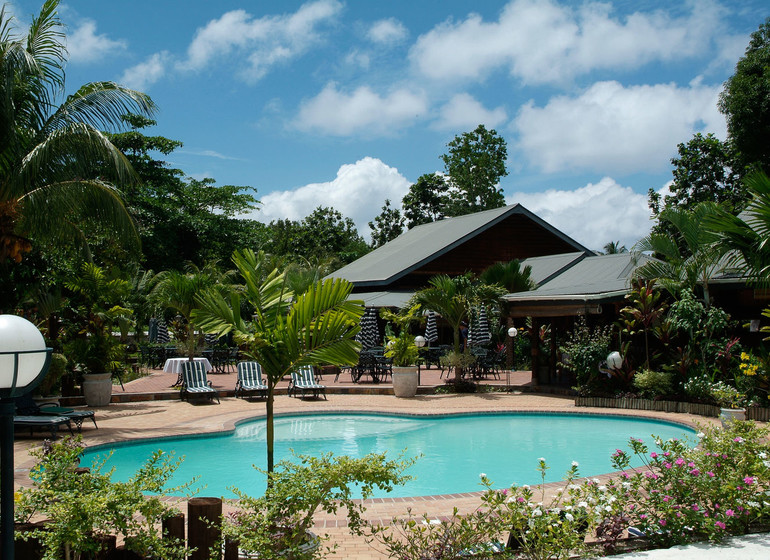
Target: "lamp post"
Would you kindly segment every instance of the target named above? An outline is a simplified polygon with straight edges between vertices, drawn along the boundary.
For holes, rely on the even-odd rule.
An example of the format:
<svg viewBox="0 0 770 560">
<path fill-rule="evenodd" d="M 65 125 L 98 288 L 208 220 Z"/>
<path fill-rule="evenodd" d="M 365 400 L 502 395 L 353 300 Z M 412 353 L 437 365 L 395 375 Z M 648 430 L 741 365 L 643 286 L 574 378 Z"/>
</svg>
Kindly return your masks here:
<svg viewBox="0 0 770 560">
<path fill-rule="evenodd" d="M 511 339 L 512 351 L 513 358 L 511 366 L 512 368 L 515 367 L 515 339 L 518 334 L 518 330 L 514 327 L 508 328 L 508 335 Z M 510 369 L 506 369 L 506 386 L 508 392 L 510 383 Z"/>
<path fill-rule="evenodd" d="M 0 315 L 0 535 L 0 551 L 3 558 L 10 559 L 14 558 L 14 455 L 13 451 L 15 399 L 31 391 L 44 378 L 50 364 L 52 348 L 46 348 L 43 336 L 32 323 L 21 317 L 13 315 Z"/>
<path fill-rule="evenodd" d="M 419 335 L 415 337 L 414 342 L 418 350 L 417 366 L 418 368 L 418 387 L 420 384 L 420 373 L 421 359 L 419 355 L 420 349 L 426 345 L 426 340 L 423 336 Z"/>
</svg>

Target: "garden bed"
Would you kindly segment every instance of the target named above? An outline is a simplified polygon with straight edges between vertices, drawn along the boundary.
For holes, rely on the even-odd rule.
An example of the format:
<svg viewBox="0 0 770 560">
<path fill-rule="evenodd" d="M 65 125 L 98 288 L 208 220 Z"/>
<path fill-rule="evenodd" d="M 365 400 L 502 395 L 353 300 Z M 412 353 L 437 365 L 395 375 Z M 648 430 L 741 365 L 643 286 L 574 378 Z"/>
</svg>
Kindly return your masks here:
<svg viewBox="0 0 770 560">
<path fill-rule="evenodd" d="M 710 417 L 719 417 L 720 409 L 717 405 L 676 401 L 670 401 L 623 397 L 619 398 L 611 397 L 593 397 L 577 396 L 575 400 L 575 406 L 645 410 L 693 414 Z M 770 408 L 754 407 L 747 407 L 745 418 L 765 422 L 770 421 Z"/>
</svg>

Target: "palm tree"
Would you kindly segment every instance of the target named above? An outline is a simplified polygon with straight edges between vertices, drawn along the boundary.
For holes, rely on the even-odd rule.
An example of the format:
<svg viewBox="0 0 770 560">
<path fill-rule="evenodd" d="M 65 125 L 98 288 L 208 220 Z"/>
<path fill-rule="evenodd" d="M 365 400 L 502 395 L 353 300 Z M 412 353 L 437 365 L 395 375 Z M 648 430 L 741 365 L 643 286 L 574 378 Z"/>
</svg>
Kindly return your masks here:
<svg viewBox="0 0 770 560">
<path fill-rule="evenodd" d="M 650 252 L 662 260 L 651 260 L 636 270 L 635 277 L 648 280 L 655 279 L 670 293 L 675 297 L 684 288 L 689 288 L 695 291 L 699 285 L 702 289 L 704 302 L 707 307 L 710 305 L 709 282 L 712 276 L 721 270 L 720 262 L 721 254 L 716 244 L 717 236 L 713 230 L 706 226 L 708 219 L 715 213 L 715 206 L 710 203 L 700 203 L 691 211 L 676 207 L 668 208 L 660 213 L 660 219 L 671 223 L 683 243 L 684 251 L 673 235 L 653 233 L 642 239 L 632 249 L 638 252 Z"/>
<path fill-rule="evenodd" d="M 614 254 L 627 253 L 628 251 L 625 245 L 621 245 L 619 241 L 611 241 L 604 245 L 603 250 L 605 254 Z"/>
<path fill-rule="evenodd" d="M 228 297 L 211 288 L 196 298 L 199 308 L 192 311 L 192 319 L 207 332 L 223 335 L 232 332 L 236 341 L 244 348 L 247 355 L 261 364 L 263 373 L 267 377 L 268 393 L 266 409 L 267 471 L 272 473 L 274 464 L 273 445 L 274 440 L 273 421 L 274 390 L 279 380 L 301 366 L 312 365 L 353 365 L 357 363 L 360 344 L 354 340 L 359 330 L 358 323 L 364 311 L 363 301 L 348 300 L 353 285 L 344 280 L 320 280 L 299 296 L 288 290 L 286 274 L 276 269 L 264 275 L 265 254 L 245 249 L 234 253 L 232 259 L 244 283 L 242 290 L 233 290 Z M 241 310 L 250 306 L 250 317 L 244 317 Z"/>
<path fill-rule="evenodd" d="M 480 281 L 489 285 L 498 285 L 506 290 L 507 293 L 512 293 L 531 290 L 535 288 L 535 283 L 531 276 L 532 271 L 531 266 L 525 266 L 523 269 L 519 260 L 514 259 L 508 262 L 497 262 L 482 271 L 479 277 Z"/>
<path fill-rule="evenodd" d="M 770 178 L 765 173 L 759 172 L 747 177 L 746 183 L 751 199 L 744 211 L 738 217 L 721 208 L 716 208 L 712 216 L 707 217 L 706 225 L 715 231 L 719 239 L 718 245 L 724 253 L 730 253 L 734 256 L 728 260 L 728 265 L 734 266 L 743 274 L 753 280 L 766 283 L 770 278 Z"/>
<path fill-rule="evenodd" d="M 12 17 L 0 8 L 0 177 L 0 262 L 10 259 L 19 262 L 23 254 L 31 249 L 32 241 L 52 240 L 59 244 L 74 244 L 89 253 L 78 221 L 91 218 L 112 229 L 126 246 L 139 244 L 136 230 L 116 188 L 109 181 L 120 183 L 134 180 L 135 175 L 127 159 L 101 131 L 121 127 L 121 116 L 128 113 L 151 115 L 155 106 L 148 96 L 110 82 L 88 83 L 57 106 L 58 98 L 64 93 L 66 56 L 63 31 L 57 15 L 59 0 L 46 0 L 38 16 L 34 18 L 25 37 L 18 38 Z"/>
<path fill-rule="evenodd" d="M 209 263 L 203 269 L 199 269 L 194 265 L 190 264 L 185 272 L 173 270 L 164 271 L 157 274 L 155 280 L 156 284 L 151 293 L 151 300 L 158 306 L 178 312 L 185 320 L 186 327 L 185 346 L 189 360 L 193 361 L 196 348 L 195 325 L 192 317 L 193 311 L 199 306 L 197 296 L 201 293 L 217 284 L 223 278 L 216 268 L 216 263 Z"/>
</svg>

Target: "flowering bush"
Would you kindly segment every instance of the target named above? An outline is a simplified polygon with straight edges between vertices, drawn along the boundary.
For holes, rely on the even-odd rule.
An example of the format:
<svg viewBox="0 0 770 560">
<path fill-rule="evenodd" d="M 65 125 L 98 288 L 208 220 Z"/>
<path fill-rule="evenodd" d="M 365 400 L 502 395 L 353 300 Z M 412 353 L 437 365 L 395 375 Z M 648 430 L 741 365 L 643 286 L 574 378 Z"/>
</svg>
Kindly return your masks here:
<svg viewBox="0 0 770 560">
<path fill-rule="evenodd" d="M 520 486 L 512 485 L 509 489 L 491 490 L 489 482 L 484 475 L 481 480 L 488 488 L 482 499 L 497 520 L 501 531 L 509 530 L 508 548 L 522 551 L 526 558 L 537 560 L 568 558 L 573 554 L 585 551 L 585 535 L 595 520 L 592 488 L 598 481 L 590 480 L 580 484 L 574 483 L 578 476 L 578 463 L 574 461 L 565 478 L 564 486 L 550 498 L 546 500 L 545 489 L 541 484 L 539 496 L 527 485 Z M 547 466 L 545 459 L 540 458 L 537 468 L 544 483 Z"/>
<path fill-rule="evenodd" d="M 744 534 L 752 522 L 770 520 L 770 447 L 766 442 L 768 428 L 758 428 L 753 422 L 732 422 L 727 429 L 708 428 L 699 434 L 701 443 L 693 449 L 683 440 L 656 441 L 660 451 L 649 452 L 642 440 L 630 439 L 631 452 L 643 460 L 644 467 L 637 469 L 629 468 L 631 456 L 625 451 L 617 450 L 613 457 L 613 465 L 623 472 L 620 477 L 607 484 L 605 503 L 611 499 L 628 514 L 634 524 L 654 542 L 668 546 L 702 538 L 719 541 L 729 534 Z"/>
<path fill-rule="evenodd" d="M 715 381 L 711 387 L 711 396 L 718 405 L 723 408 L 739 408 L 743 402 L 743 395 L 735 388 L 723 381 Z"/>
<path fill-rule="evenodd" d="M 599 363 L 604 360 L 609 352 L 612 338 L 612 332 L 610 327 L 598 327 L 591 329 L 583 317 L 579 317 L 574 328 L 563 345 L 561 350 L 565 355 L 564 366 L 568 368 L 575 374 L 577 385 L 584 390 L 590 390 L 600 384 Z"/>
<path fill-rule="evenodd" d="M 743 351 L 740 355 L 740 362 L 738 366 L 738 373 L 735 378 L 737 386 L 746 394 L 746 398 L 748 402 L 762 406 L 770 406 L 770 376 L 767 359 Z"/>
</svg>

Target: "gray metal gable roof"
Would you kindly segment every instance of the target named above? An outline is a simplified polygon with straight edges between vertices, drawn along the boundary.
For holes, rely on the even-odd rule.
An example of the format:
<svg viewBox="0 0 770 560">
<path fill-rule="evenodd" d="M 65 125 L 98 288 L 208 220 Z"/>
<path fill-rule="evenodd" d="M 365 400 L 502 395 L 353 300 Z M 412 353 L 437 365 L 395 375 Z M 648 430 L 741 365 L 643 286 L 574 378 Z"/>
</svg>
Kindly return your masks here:
<svg viewBox="0 0 770 560">
<path fill-rule="evenodd" d="M 633 272 L 637 268 L 652 258 L 644 254 L 621 253 L 619 254 L 585 257 L 541 285 L 536 290 L 506 295 L 505 299 L 512 302 L 517 301 L 528 301 L 553 299 L 561 297 L 592 296 L 596 297 L 619 294 L 629 290 Z"/>
<path fill-rule="evenodd" d="M 519 204 L 509 206 L 441 220 L 417 226 L 384 245 L 331 274 L 330 277 L 344 278 L 359 286 L 372 286 L 392 282 L 447 252 L 512 215 L 523 214 L 558 237 L 574 246 L 576 251 L 592 254 L 589 250 L 567 236 Z"/>
</svg>

